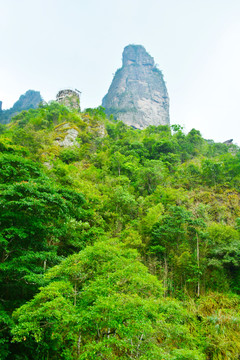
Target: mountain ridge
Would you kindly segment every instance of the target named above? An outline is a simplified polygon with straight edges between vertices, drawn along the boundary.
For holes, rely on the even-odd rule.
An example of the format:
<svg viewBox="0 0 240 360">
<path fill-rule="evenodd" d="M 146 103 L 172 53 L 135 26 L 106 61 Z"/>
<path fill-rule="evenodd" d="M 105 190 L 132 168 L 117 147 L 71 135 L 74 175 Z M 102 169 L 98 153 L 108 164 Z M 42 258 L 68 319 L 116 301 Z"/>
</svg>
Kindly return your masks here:
<svg viewBox="0 0 240 360">
<path fill-rule="evenodd" d="M 32 90 L 28 90 L 25 94 L 21 95 L 11 108 L 4 110 L 2 110 L 2 101 L 0 101 L 0 123 L 6 124 L 10 122 L 11 118 L 19 113 L 24 110 L 35 109 L 43 100 L 41 95 L 39 91 Z"/>
</svg>

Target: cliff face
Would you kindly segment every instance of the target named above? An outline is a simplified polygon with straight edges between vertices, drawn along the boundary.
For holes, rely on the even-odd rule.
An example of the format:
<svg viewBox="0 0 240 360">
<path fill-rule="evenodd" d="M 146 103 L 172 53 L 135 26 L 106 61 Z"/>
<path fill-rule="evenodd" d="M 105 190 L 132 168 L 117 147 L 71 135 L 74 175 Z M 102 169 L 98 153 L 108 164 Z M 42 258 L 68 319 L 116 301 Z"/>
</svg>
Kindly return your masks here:
<svg viewBox="0 0 240 360">
<path fill-rule="evenodd" d="M 9 109 L 0 111 L 0 123 L 6 123 L 10 122 L 11 118 L 16 115 L 23 110 L 28 110 L 32 108 L 37 108 L 39 104 L 42 100 L 42 98 L 39 91 L 29 90 L 23 95 L 21 95 L 18 101 L 14 103 L 13 107 Z"/>
<path fill-rule="evenodd" d="M 116 72 L 111 85 L 106 96 L 103 98 L 102 105 L 106 110 L 108 114 L 112 114 L 118 119 L 129 125 L 142 129 L 150 125 L 169 125 L 169 99 L 165 83 L 161 71 L 157 69 L 153 58 L 148 54 L 143 46 L 137 45 L 129 45 L 123 50 L 122 67 Z"/>
</svg>

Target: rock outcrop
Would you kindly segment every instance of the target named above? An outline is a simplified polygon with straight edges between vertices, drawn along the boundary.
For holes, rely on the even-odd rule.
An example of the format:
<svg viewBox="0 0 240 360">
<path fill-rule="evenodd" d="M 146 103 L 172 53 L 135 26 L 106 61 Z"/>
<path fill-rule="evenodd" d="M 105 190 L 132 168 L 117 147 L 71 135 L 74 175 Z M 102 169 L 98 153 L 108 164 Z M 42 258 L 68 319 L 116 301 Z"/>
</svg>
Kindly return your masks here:
<svg viewBox="0 0 240 360">
<path fill-rule="evenodd" d="M 79 110 L 80 110 L 80 91 L 76 90 L 67 89 L 63 90 L 60 90 L 57 95 L 56 98 L 57 102 L 58 102 L 61 104 L 66 106 L 72 110 L 74 109 Z"/>
<path fill-rule="evenodd" d="M 79 131 L 70 124 L 68 123 L 64 123 L 66 124 L 61 124 L 56 127 L 55 130 L 57 132 L 58 136 L 55 138 L 55 142 L 62 147 L 70 147 L 76 145 L 74 146 L 80 147 L 79 143 L 76 140 L 79 134 Z"/>
<path fill-rule="evenodd" d="M 231 145 L 233 143 L 233 139 L 229 139 L 229 140 L 223 142 L 223 144 Z"/>
<path fill-rule="evenodd" d="M 28 110 L 33 108 L 33 109 L 38 107 L 39 103 L 43 101 L 39 91 L 29 90 L 23 95 L 21 95 L 17 102 L 15 102 L 12 108 L 5 110 L 0 111 L 0 123 L 5 123 L 5 124 L 10 122 L 11 118 L 19 113 L 24 110 Z"/>
<path fill-rule="evenodd" d="M 145 128 L 150 125 L 169 125 L 169 99 L 168 94 L 162 73 L 156 66 L 152 57 L 148 54 L 143 46 L 139 45 L 129 45 L 123 50 L 122 67 L 116 72 L 107 94 L 103 99 L 102 104 L 108 114 L 113 114 L 115 118 L 121 120 L 125 123 L 136 128 L 141 129 Z"/>
</svg>

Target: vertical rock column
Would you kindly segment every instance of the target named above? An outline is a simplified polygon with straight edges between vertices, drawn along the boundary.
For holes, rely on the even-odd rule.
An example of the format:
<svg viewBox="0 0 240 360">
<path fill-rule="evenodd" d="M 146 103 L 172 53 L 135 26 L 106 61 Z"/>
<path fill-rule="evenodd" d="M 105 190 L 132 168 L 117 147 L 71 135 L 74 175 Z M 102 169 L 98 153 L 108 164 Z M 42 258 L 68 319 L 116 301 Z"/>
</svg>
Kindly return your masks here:
<svg viewBox="0 0 240 360">
<path fill-rule="evenodd" d="M 108 114 L 113 114 L 118 119 L 131 126 L 141 129 L 145 128 L 150 125 L 170 125 L 169 114 L 169 99 L 162 73 L 156 66 L 152 57 L 148 54 L 143 46 L 139 45 L 129 45 L 124 48 L 122 60 L 122 68 L 117 70 L 107 94 L 103 99 L 102 105 L 106 110 Z"/>
</svg>

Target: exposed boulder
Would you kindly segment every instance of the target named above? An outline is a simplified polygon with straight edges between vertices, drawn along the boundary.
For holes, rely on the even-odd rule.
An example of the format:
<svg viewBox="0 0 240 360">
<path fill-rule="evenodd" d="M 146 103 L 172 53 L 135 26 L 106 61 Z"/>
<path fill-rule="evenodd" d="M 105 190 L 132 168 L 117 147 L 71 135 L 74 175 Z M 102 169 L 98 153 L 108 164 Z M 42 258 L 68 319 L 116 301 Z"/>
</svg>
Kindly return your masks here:
<svg viewBox="0 0 240 360">
<path fill-rule="evenodd" d="M 163 77 L 162 72 L 157 68 L 153 58 L 148 54 L 143 46 L 139 45 L 129 45 L 123 50 L 122 67 L 116 72 L 107 94 L 103 99 L 102 104 L 108 114 L 113 114 L 115 118 L 121 120 L 125 123 L 136 128 L 141 129 L 145 128 L 150 125 L 169 125 L 169 99 L 165 83 Z"/>
</svg>

